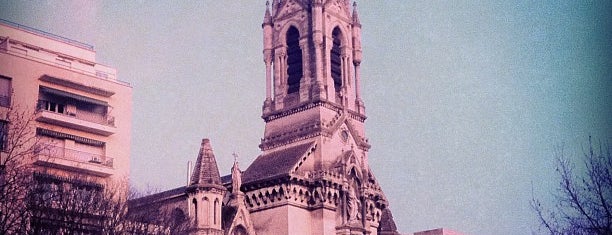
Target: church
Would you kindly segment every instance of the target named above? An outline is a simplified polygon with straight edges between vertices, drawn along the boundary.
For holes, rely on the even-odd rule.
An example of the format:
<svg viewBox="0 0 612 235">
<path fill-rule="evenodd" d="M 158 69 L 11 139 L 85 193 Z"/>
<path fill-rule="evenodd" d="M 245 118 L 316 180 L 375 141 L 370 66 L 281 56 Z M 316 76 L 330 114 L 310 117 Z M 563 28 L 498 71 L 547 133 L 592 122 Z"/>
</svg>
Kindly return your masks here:
<svg viewBox="0 0 612 235">
<path fill-rule="evenodd" d="M 274 235 L 283 234 L 393 235 L 398 234 L 387 199 L 368 163 L 370 145 L 365 132 L 366 112 L 360 89 L 360 65 L 362 60 L 361 27 L 356 4 L 345 0 L 274 0 L 267 4 L 263 19 L 263 60 L 265 64 L 266 97 L 263 103 L 262 112 L 265 128 L 260 144 L 261 154 L 243 171 L 236 161 L 229 176 L 220 175 L 210 139 L 203 139 L 188 185 L 130 201 L 130 210 L 137 216 L 147 214 L 168 215 L 177 224 L 182 224 L 178 234 Z"/>
</svg>

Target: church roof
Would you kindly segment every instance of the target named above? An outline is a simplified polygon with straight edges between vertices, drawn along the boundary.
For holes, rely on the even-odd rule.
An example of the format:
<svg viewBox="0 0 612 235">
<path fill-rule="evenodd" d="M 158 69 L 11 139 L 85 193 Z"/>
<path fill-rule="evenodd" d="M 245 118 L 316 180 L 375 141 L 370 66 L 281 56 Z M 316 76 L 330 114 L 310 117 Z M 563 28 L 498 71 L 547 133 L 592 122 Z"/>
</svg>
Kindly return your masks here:
<svg viewBox="0 0 612 235">
<path fill-rule="evenodd" d="M 184 193 L 186 188 L 187 187 L 184 186 L 180 187 L 161 192 L 141 197 L 129 200 L 128 202 L 128 206 L 132 208 L 137 207 L 143 205 L 148 205 L 153 203 L 180 196 L 185 194 Z"/>
<path fill-rule="evenodd" d="M 219 173 L 218 167 L 216 161 L 209 139 L 203 139 L 197 160 L 195 164 L 193 173 L 190 181 L 190 185 L 195 185 L 208 184 L 221 185 L 221 179 Z"/>
<path fill-rule="evenodd" d="M 299 161 L 302 156 L 307 153 L 314 143 L 315 142 L 309 142 L 307 143 L 272 152 L 267 154 L 261 155 L 255 159 L 255 160 L 243 174 L 242 179 L 244 184 L 252 183 L 258 181 L 289 175 L 292 169 Z"/>
<path fill-rule="evenodd" d="M 391 212 L 389 208 L 385 208 L 382 212 L 381 219 L 380 221 L 378 230 L 381 232 L 386 232 L 389 234 L 398 234 L 397 232 L 397 228 L 395 223 Z"/>
</svg>

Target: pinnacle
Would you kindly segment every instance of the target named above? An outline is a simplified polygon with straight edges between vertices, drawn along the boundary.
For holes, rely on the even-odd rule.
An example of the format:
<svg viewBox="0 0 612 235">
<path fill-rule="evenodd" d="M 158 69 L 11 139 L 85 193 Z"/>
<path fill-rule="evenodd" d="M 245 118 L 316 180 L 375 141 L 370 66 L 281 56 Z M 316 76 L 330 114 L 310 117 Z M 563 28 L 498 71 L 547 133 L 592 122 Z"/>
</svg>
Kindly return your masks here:
<svg viewBox="0 0 612 235">
<path fill-rule="evenodd" d="M 269 1 L 266 1 L 266 9 L 264 19 L 263 21 L 263 25 L 271 25 L 272 23 L 272 19 L 269 8 Z"/>
<path fill-rule="evenodd" d="M 219 172 L 215 157 L 209 139 L 206 138 L 201 141 L 201 146 L 191 179 L 190 185 L 211 184 L 220 185 L 221 183 Z"/>
<path fill-rule="evenodd" d="M 353 13 L 352 15 L 353 19 L 353 23 L 354 25 L 359 27 L 361 26 L 359 18 L 357 8 L 357 4 L 355 0 L 353 3 Z"/>
</svg>

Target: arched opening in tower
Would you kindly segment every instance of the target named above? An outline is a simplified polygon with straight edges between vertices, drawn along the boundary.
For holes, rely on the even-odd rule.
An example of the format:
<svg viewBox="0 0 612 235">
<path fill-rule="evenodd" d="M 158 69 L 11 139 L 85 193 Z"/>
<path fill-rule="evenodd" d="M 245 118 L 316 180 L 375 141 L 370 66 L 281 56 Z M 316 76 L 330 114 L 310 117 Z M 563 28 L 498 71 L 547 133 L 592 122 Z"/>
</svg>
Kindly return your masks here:
<svg viewBox="0 0 612 235">
<path fill-rule="evenodd" d="M 302 52 L 299 44 L 299 40 L 300 36 L 299 31 L 293 26 L 289 28 L 286 34 L 287 54 L 287 84 L 288 88 L 287 93 L 289 94 L 294 93 L 299 91 L 300 85 L 300 81 L 302 77 L 303 72 L 302 63 Z"/>
<path fill-rule="evenodd" d="M 332 35 L 333 43 L 330 54 L 331 76 L 333 78 L 335 91 L 340 92 L 342 85 L 342 72 L 341 49 L 341 30 L 337 27 L 333 30 Z"/>
</svg>

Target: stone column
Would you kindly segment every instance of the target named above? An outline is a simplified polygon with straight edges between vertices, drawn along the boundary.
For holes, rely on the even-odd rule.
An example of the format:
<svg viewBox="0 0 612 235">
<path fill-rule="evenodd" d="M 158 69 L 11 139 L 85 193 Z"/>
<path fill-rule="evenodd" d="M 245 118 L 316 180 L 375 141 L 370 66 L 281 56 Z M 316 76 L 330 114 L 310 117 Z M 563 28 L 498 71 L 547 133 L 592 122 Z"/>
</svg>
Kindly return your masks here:
<svg viewBox="0 0 612 235">
<path fill-rule="evenodd" d="M 322 73 L 323 67 L 322 61 L 324 59 L 322 54 L 323 34 L 322 29 L 323 19 L 322 4 L 323 6 L 322 0 L 314 0 L 312 10 L 313 26 L 313 34 L 314 52 L 315 56 L 314 61 L 315 64 L 313 77 L 315 81 L 313 92 L 314 93 L 314 98 L 322 100 L 326 98 L 323 94 L 325 93 L 323 71 Z"/>
</svg>

